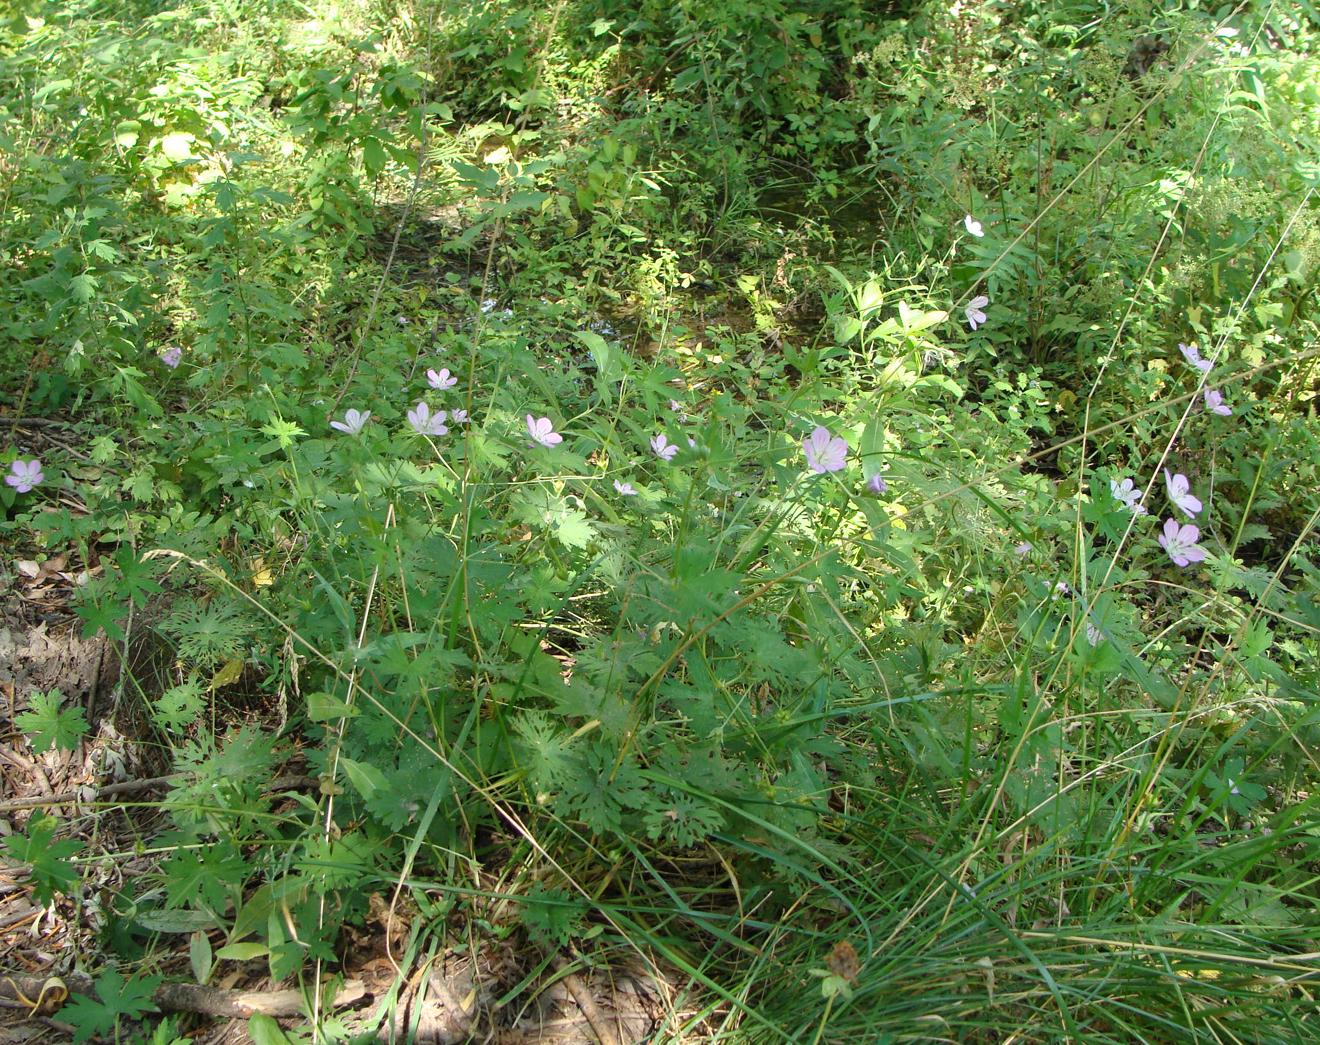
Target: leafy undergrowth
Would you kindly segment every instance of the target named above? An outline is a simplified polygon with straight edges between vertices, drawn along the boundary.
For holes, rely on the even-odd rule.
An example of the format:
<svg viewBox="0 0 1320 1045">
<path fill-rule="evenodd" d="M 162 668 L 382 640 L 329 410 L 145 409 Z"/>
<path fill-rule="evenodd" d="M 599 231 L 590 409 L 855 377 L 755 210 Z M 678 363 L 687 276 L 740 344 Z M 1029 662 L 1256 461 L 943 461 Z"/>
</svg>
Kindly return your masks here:
<svg viewBox="0 0 1320 1045">
<path fill-rule="evenodd" d="M 1315 420 L 1319 21 L 1297 10 L 1045 2 L 952 5 L 812 2 L 338 5 L 84 0 L 22 6 L 0 32 L 4 485 L 0 499 L 13 620 L 63 622 L 122 669 L 108 694 L 13 683 L 7 765 L 84 767 L 83 790 L 13 801 L 3 853 L 60 933 L 19 972 L 96 976 L 56 1014 L 76 1037 L 169 1042 L 199 1032 L 196 1015 L 160 1015 L 169 986 L 295 987 L 303 1015 L 250 1020 L 256 1041 L 350 1040 L 409 1027 L 403 992 L 460 958 L 468 980 L 433 1041 L 528 1033 L 525 1014 L 553 986 L 628 975 L 651 984 L 656 1004 L 591 1035 L 662 1041 L 1316 1041 L 1320 571 L 1320 433 Z M 342 979 L 369 982 L 354 1009 L 334 1003 Z M 19 1012 L 63 1000 L 19 994 Z"/>
</svg>

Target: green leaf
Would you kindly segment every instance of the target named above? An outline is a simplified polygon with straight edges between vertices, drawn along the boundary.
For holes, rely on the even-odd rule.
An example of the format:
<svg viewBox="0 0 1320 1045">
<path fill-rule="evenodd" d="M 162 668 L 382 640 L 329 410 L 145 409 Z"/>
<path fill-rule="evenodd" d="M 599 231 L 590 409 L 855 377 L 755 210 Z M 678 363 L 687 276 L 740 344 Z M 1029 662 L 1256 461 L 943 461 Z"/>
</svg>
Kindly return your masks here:
<svg viewBox="0 0 1320 1045">
<path fill-rule="evenodd" d="M 340 762 L 353 786 L 364 799 L 370 800 L 376 792 L 387 787 L 388 783 L 382 772 L 372 765 L 355 761 L 345 757 L 341 757 Z"/>
<path fill-rule="evenodd" d="M 252 942 L 231 943 L 215 951 L 215 959 L 222 960 L 246 961 L 266 956 L 269 952 L 267 945 Z"/>
<path fill-rule="evenodd" d="M 36 897 L 41 904 L 49 904 L 57 891 L 65 891 L 80 880 L 78 873 L 69 859 L 83 848 L 82 843 L 72 838 L 54 842 L 54 835 L 59 825 L 53 816 L 41 816 L 29 821 L 25 834 L 13 833 L 3 840 L 3 846 L 9 856 L 16 861 L 29 866 Z"/>
<path fill-rule="evenodd" d="M 363 139 L 363 160 L 365 170 L 368 176 L 373 178 L 380 174 L 385 167 L 388 160 L 388 154 L 384 145 L 378 138 L 372 136 Z"/>
<path fill-rule="evenodd" d="M 204 930 L 198 930 L 191 936 L 189 950 L 191 967 L 198 983 L 204 985 L 209 977 L 214 964 L 214 957 L 209 939 Z"/>
<path fill-rule="evenodd" d="M 36 691 L 29 696 L 29 710 L 15 716 L 15 723 L 27 734 L 35 752 L 42 753 L 54 748 L 62 750 L 73 750 L 89 729 L 82 707 L 74 707 L 68 710 L 61 710 L 61 695 L 59 690 L 52 690 L 48 693 Z"/>
<path fill-rule="evenodd" d="M 151 576 L 152 566 L 144 560 L 138 558 L 135 552 L 125 544 L 116 552 L 115 563 L 118 568 L 118 587 L 120 595 L 127 595 L 131 602 L 140 607 L 146 604 L 148 596 L 160 593 L 162 589 Z"/>
<path fill-rule="evenodd" d="M 585 513 L 577 509 L 565 508 L 556 513 L 553 523 L 556 538 L 567 548 L 579 549 L 587 547 L 596 538 L 596 530 Z"/>
<path fill-rule="evenodd" d="M 591 331 L 582 331 L 575 335 L 589 350 L 596 367 L 595 384 L 597 394 L 607 403 L 613 403 L 615 385 L 625 379 L 626 371 L 622 354 L 618 346 L 613 346 L 600 335 Z"/>
<path fill-rule="evenodd" d="M 119 1038 L 119 1022 L 121 1018 L 135 1020 L 150 1012 L 159 1011 L 153 1000 L 154 993 L 162 981 L 160 976 L 152 976 L 126 980 L 112 967 L 95 980 L 96 998 L 78 995 L 61 1009 L 61 1018 L 74 1026 L 73 1042 L 78 1045 L 94 1037 Z"/>
<path fill-rule="evenodd" d="M 293 1045 L 292 1039 L 288 1037 L 272 1017 L 262 1014 L 256 1014 L 249 1018 L 248 1027 L 248 1033 L 255 1045 Z"/>
<path fill-rule="evenodd" d="M 307 705 L 308 717 L 313 721 L 327 721 L 355 717 L 360 713 L 359 709 L 327 693 L 321 692 L 314 692 L 307 695 Z"/>
</svg>

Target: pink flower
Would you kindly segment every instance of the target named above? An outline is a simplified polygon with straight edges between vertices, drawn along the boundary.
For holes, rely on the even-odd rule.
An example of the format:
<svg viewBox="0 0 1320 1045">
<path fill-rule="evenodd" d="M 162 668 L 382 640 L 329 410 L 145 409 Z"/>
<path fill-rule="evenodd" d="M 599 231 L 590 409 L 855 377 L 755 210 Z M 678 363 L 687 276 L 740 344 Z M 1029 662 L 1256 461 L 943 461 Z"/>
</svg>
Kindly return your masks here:
<svg viewBox="0 0 1320 1045">
<path fill-rule="evenodd" d="M 866 487 L 872 494 L 879 495 L 887 492 L 887 483 L 881 475 L 877 473 L 869 478 L 866 482 Z"/>
<path fill-rule="evenodd" d="M 616 479 L 613 483 L 615 490 L 620 494 L 624 496 L 637 496 L 637 490 L 628 482 L 622 482 Z"/>
<path fill-rule="evenodd" d="M 803 442 L 803 448 L 809 470 L 816 474 L 840 471 L 845 467 L 848 450 L 848 446 L 845 440 L 839 437 L 833 437 L 827 428 L 819 425 Z"/>
<path fill-rule="evenodd" d="M 438 390 L 446 390 L 455 387 L 457 383 L 457 378 L 453 376 L 448 368 L 443 368 L 438 372 L 431 368 L 427 372 L 428 381 L 431 387 Z"/>
<path fill-rule="evenodd" d="M 987 318 L 984 308 L 988 306 L 989 298 L 983 295 L 978 295 L 969 302 L 965 309 L 965 315 L 971 329 L 975 331 L 979 325 L 985 323 Z"/>
<path fill-rule="evenodd" d="M 973 236 L 979 238 L 984 235 L 982 224 L 967 213 L 964 218 L 964 225 L 968 233 Z"/>
<path fill-rule="evenodd" d="M 359 435 L 371 417 L 370 411 L 361 412 L 355 409 L 350 409 L 345 412 L 344 421 L 331 421 L 330 426 L 334 429 L 349 435 Z"/>
<path fill-rule="evenodd" d="M 660 433 L 650 439 L 650 445 L 655 454 L 666 462 L 671 462 L 680 450 L 677 446 L 669 443 L 665 434 Z"/>
<path fill-rule="evenodd" d="M 534 418 L 532 414 L 527 414 L 526 421 L 528 431 L 532 439 L 537 443 L 548 448 L 552 448 L 562 442 L 563 436 L 554 431 L 552 422 L 548 417 Z"/>
<path fill-rule="evenodd" d="M 164 365 L 173 370 L 178 367 L 182 358 L 182 351 L 180 347 L 172 344 L 162 351 L 159 358 Z"/>
<path fill-rule="evenodd" d="M 468 412 L 464 409 L 454 409 L 450 415 L 450 419 L 456 424 L 464 424 L 468 422 Z"/>
<path fill-rule="evenodd" d="M 1180 473 L 1171 475 L 1166 468 L 1164 472 L 1168 494 L 1171 501 L 1190 518 L 1194 518 L 1202 509 L 1202 502 L 1190 493 L 1190 483 L 1186 476 Z"/>
<path fill-rule="evenodd" d="M 448 434 L 448 428 L 445 423 L 447 415 L 444 410 L 432 415 L 429 405 L 423 401 L 419 401 L 413 410 L 407 412 L 407 418 L 414 431 L 421 435 L 442 436 Z"/>
<path fill-rule="evenodd" d="M 677 412 L 682 410 L 682 404 L 671 398 L 668 403 L 669 409 L 673 412 Z"/>
<path fill-rule="evenodd" d="M 1206 407 L 1211 411 L 1222 416 L 1230 416 L 1233 411 L 1224 401 L 1222 395 L 1218 390 L 1212 389 L 1204 389 L 1204 396 Z"/>
<path fill-rule="evenodd" d="M 1194 344 L 1189 345 L 1183 343 L 1179 343 L 1178 348 L 1190 365 L 1198 369 L 1204 373 L 1208 373 L 1212 368 L 1213 364 L 1208 360 L 1203 359 L 1200 355 L 1198 347 Z"/>
<path fill-rule="evenodd" d="M 5 482 L 19 493 L 24 493 L 28 492 L 45 479 L 39 459 L 34 458 L 26 462 L 20 459 L 15 459 L 10 465 L 10 474 L 5 477 Z"/>
<path fill-rule="evenodd" d="M 1180 525 L 1176 519 L 1170 518 L 1165 521 L 1163 531 L 1158 540 L 1173 562 L 1180 567 L 1187 567 L 1190 563 L 1203 561 L 1208 553 L 1196 543 L 1199 537 L 1199 529 L 1195 525 L 1187 524 Z"/>
</svg>

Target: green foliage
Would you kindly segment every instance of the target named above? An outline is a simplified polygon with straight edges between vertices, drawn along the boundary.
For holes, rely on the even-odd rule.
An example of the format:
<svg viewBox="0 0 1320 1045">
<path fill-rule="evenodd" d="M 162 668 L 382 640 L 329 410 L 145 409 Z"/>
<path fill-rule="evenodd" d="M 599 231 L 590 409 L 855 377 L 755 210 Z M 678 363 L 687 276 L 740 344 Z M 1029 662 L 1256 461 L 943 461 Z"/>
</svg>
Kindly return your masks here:
<svg viewBox="0 0 1320 1045">
<path fill-rule="evenodd" d="M 121 1020 L 137 1020 L 149 1013 L 159 1011 L 153 1000 L 154 992 L 163 980 L 158 975 L 125 979 L 115 968 L 108 968 L 95 981 L 95 997 L 75 995 L 73 1001 L 61 1009 L 61 1016 L 74 1027 L 73 1039 L 75 1043 L 82 1043 L 98 1037 L 109 1037 L 118 1041 L 121 1029 Z"/>
<path fill-rule="evenodd" d="M 56 748 L 62 750 L 73 750 L 89 729 L 82 707 L 61 709 L 62 696 L 59 690 L 53 690 L 48 693 L 37 691 L 30 694 L 28 700 L 30 710 L 15 716 L 15 723 L 28 734 L 34 751 L 40 753 Z"/>
<path fill-rule="evenodd" d="M 41 452 L 48 479 L 23 497 L 4 495 L 0 534 L 22 561 L 75 552 L 79 626 L 126 649 L 149 736 L 175 775 L 148 840 L 155 868 L 106 909 L 105 944 L 127 957 L 187 941 L 199 980 L 231 961 L 263 959 L 272 978 L 327 976 L 390 882 L 426 907 L 409 947 L 480 945 L 482 933 L 552 952 L 638 949 L 690 974 L 709 1023 L 672 1028 L 673 1037 L 840 1039 L 1296 1040 L 1313 1007 L 1298 956 L 1312 953 L 1320 583 L 1314 286 L 1319 244 L 1316 21 L 1270 9 L 1210 13 L 1200 5 L 748 3 L 457 4 L 318 12 L 276 3 L 163 7 L 79 0 L 0 26 L 0 254 L 16 277 L 0 284 L 0 384 L 15 413 L 55 420 L 49 444 L 10 424 L 4 461 Z M 36 818 L 4 842 L 45 901 L 80 881 L 53 820 Z M 109 981 L 71 1011 L 81 1041 L 148 1013 L 151 980 Z M 75 745 L 89 725 L 40 692 L 16 721 L 39 753 Z M 1179 565 L 1162 527 L 1190 521 L 1165 488 L 1165 471 L 1188 476 L 1200 552 Z M 804 444 L 819 429 L 847 453 L 824 469 Z M 162 650 L 151 679 L 133 655 L 147 630 Z M 254 1040 L 304 1038 L 254 1017 Z M 528 416 L 563 437 L 536 443 Z M 446 430 L 416 424 L 419 400 Z M 1195 341 L 1210 371 L 1178 351 Z"/>
<path fill-rule="evenodd" d="M 60 824 L 51 816 L 37 816 L 30 819 L 23 834 L 16 832 L 6 837 L 3 843 L 8 857 L 29 867 L 36 897 L 44 904 L 50 902 L 57 891 L 65 891 L 79 882 L 80 877 L 70 858 L 83 849 L 83 843 L 74 839 L 54 840 Z"/>
</svg>

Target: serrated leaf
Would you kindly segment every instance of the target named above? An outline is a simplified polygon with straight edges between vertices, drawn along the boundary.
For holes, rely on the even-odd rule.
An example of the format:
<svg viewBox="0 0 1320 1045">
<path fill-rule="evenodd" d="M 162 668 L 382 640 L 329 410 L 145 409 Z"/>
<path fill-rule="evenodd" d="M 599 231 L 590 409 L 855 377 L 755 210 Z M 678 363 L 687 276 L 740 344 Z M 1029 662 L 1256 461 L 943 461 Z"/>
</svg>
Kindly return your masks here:
<svg viewBox="0 0 1320 1045">
<path fill-rule="evenodd" d="M 48 692 L 34 692 L 29 697 L 29 710 L 15 716 L 15 724 L 27 734 L 35 752 L 43 753 L 54 748 L 62 750 L 73 750 L 89 728 L 82 708 L 76 706 L 67 710 L 61 710 L 61 695 L 59 689 Z"/>
<path fill-rule="evenodd" d="M 569 508 L 557 515 L 553 523 L 555 536 L 566 548 L 579 549 L 587 547 L 595 539 L 597 532 L 584 512 Z"/>
</svg>

